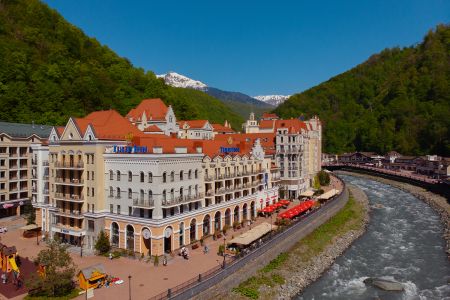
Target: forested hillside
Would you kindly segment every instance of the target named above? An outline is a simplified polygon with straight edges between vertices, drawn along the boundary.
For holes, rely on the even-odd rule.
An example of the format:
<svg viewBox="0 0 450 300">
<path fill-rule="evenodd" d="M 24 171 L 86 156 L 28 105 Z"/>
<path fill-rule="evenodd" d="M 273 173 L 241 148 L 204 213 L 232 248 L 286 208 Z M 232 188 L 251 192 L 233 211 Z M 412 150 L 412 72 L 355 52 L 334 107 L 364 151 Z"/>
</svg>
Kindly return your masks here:
<svg viewBox="0 0 450 300">
<path fill-rule="evenodd" d="M 324 123 L 324 144 L 326 152 L 335 153 L 358 150 L 375 151 L 382 153 L 391 150 L 396 150 L 403 154 L 419 154 L 434 153 L 450 157 L 450 27 L 446 25 L 439 25 L 425 36 L 423 42 L 412 47 L 387 49 L 370 57 L 367 61 L 348 71 L 302 93 L 293 96 L 274 111 L 284 117 L 296 117 L 302 114 L 306 116 L 318 115 Z"/>
<path fill-rule="evenodd" d="M 239 128 L 243 120 L 217 99 L 202 92 L 189 89 L 174 88 L 166 85 L 151 72 L 146 72 L 140 68 L 136 68 L 125 58 L 120 57 L 107 47 L 100 44 L 97 40 L 88 37 L 79 29 L 64 20 L 62 16 L 38 0 L 0 0 L 0 120 L 19 122 L 32 122 L 47 124 L 64 124 L 69 116 L 82 116 L 92 111 L 113 108 L 124 114 L 144 98 L 160 97 L 168 104 L 173 104 L 178 119 L 206 118 L 213 122 L 230 121 L 235 128 Z"/>
</svg>

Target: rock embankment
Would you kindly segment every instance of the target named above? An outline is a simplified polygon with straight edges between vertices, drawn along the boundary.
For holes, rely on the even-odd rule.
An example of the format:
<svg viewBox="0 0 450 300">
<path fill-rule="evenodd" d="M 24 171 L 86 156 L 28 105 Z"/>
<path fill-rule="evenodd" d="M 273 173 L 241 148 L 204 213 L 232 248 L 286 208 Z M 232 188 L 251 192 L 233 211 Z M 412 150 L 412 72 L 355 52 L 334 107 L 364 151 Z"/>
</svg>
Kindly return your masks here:
<svg viewBox="0 0 450 300">
<path fill-rule="evenodd" d="M 287 278 L 286 283 L 277 288 L 276 295 L 276 299 L 290 299 L 301 292 L 310 284 L 316 280 L 328 269 L 329 269 L 336 259 L 343 254 L 344 251 L 349 248 L 354 241 L 362 235 L 363 235 L 369 222 L 369 204 L 368 199 L 365 193 L 357 187 L 348 184 L 349 189 L 355 200 L 361 203 L 364 208 L 364 213 L 363 224 L 357 229 L 349 231 L 342 235 L 335 238 L 331 244 L 325 248 L 323 252 L 318 255 L 313 257 L 306 262 L 297 260 L 293 260 L 290 264 L 289 271 L 283 272 L 284 277 Z"/>
<path fill-rule="evenodd" d="M 419 199 L 426 203 L 436 211 L 439 215 L 444 228 L 443 237 L 446 242 L 446 251 L 449 261 L 450 259 L 450 205 L 445 198 L 441 196 L 431 192 L 421 187 L 397 181 L 375 176 L 345 171 L 337 171 L 336 174 L 344 174 L 352 176 L 366 178 L 370 179 L 393 186 L 402 190 L 410 193 Z"/>
</svg>

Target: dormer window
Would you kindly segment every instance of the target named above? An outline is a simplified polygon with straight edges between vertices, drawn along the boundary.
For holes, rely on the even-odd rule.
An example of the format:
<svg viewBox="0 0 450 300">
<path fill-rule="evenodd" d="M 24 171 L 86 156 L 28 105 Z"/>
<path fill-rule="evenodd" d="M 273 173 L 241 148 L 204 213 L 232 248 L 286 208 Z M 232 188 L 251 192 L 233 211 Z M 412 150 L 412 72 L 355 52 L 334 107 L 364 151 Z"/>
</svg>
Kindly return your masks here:
<svg viewBox="0 0 450 300">
<path fill-rule="evenodd" d="M 73 133 L 69 133 L 68 139 L 69 138 L 71 141 L 73 138 Z"/>
</svg>

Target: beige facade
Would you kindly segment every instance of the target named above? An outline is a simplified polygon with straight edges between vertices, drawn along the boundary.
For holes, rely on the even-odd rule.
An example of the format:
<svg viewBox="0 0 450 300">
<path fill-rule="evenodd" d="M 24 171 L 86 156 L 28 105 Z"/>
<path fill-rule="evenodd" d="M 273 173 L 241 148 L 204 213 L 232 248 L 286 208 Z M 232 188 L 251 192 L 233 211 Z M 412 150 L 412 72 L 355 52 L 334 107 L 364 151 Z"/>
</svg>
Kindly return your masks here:
<svg viewBox="0 0 450 300">
<path fill-rule="evenodd" d="M 36 164 L 32 159 L 32 147 L 39 147 L 46 143 L 50 128 L 32 124 L 23 124 L 0 122 L 0 217 L 18 215 L 22 212 L 25 205 L 31 203 L 33 188 L 33 181 L 38 179 L 35 173 L 33 173 L 33 165 Z"/>
</svg>

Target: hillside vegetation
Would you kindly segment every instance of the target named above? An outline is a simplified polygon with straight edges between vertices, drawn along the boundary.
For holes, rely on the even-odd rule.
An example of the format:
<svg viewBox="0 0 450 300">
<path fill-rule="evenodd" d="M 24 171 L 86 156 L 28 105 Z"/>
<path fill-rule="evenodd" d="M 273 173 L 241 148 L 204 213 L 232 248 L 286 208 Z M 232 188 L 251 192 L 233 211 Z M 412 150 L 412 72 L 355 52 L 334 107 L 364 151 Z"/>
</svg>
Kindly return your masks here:
<svg viewBox="0 0 450 300">
<path fill-rule="evenodd" d="M 94 39 L 88 37 L 79 29 L 67 22 L 59 13 L 37 0 L 0 0 L 0 108 L 0 120 L 19 122 L 32 122 L 47 124 L 64 124 L 70 116 L 83 116 L 92 111 L 113 108 L 124 114 L 144 98 L 161 97 L 165 103 L 173 105 L 178 119 L 208 119 L 213 122 L 223 122 L 228 119 L 236 129 L 244 120 L 217 99 L 199 91 L 169 87 L 151 72 L 147 72 L 140 68 L 136 68 L 125 58 L 120 57 L 111 50 Z"/>
<path fill-rule="evenodd" d="M 274 111 L 282 117 L 296 117 L 302 114 L 308 117 L 318 115 L 324 123 L 324 144 L 326 152 L 337 153 L 357 150 L 384 153 L 390 150 L 396 150 L 403 154 L 419 154 L 434 153 L 450 157 L 450 26 L 440 25 L 426 35 L 422 43 L 402 49 L 398 48 L 387 49 L 370 57 L 367 61 L 354 68 L 302 93 L 293 96 Z"/>
</svg>

